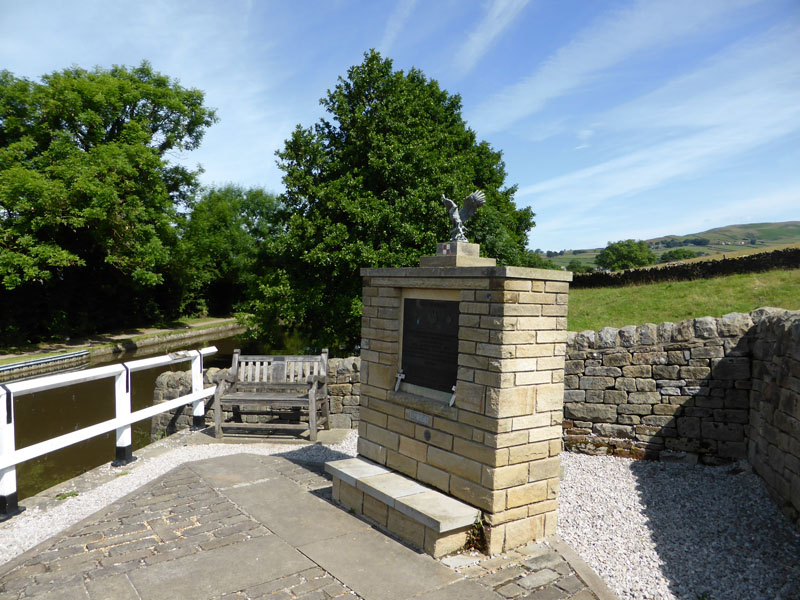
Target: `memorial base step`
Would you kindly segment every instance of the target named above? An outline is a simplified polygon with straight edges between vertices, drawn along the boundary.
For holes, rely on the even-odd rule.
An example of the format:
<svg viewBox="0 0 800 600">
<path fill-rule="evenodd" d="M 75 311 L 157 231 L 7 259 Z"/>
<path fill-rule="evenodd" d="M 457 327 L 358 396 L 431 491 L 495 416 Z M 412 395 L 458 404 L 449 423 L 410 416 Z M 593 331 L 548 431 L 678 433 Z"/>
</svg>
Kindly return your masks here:
<svg viewBox="0 0 800 600">
<path fill-rule="evenodd" d="M 346 509 L 374 523 L 381 529 L 400 539 L 409 545 L 437 558 L 457 551 L 466 545 L 469 532 L 481 516 L 480 510 L 361 457 L 325 463 L 325 470 L 333 477 L 333 500 Z"/>
</svg>

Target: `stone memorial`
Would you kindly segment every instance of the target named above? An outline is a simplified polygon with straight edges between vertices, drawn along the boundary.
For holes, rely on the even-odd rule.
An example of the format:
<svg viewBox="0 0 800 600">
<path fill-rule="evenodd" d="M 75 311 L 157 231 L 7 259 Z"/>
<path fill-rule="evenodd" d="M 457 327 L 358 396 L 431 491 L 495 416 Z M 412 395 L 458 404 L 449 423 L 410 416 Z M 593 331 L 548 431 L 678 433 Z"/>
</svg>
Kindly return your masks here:
<svg viewBox="0 0 800 600">
<path fill-rule="evenodd" d="M 363 269 L 362 372 L 358 459 L 328 464 L 334 477 L 334 499 L 436 557 L 464 546 L 476 515 L 485 533 L 488 553 L 494 554 L 555 533 L 560 466 L 568 287 L 572 273 L 497 265 L 494 259 L 479 257 L 479 246 L 463 240 L 464 224 L 482 202 L 483 194 L 475 191 L 461 212 L 448 205 L 453 227 L 450 241 L 438 245 L 436 256 L 422 258 L 419 267 Z M 389 486 L 387 478 L 398 478 Z"/>
</svg>

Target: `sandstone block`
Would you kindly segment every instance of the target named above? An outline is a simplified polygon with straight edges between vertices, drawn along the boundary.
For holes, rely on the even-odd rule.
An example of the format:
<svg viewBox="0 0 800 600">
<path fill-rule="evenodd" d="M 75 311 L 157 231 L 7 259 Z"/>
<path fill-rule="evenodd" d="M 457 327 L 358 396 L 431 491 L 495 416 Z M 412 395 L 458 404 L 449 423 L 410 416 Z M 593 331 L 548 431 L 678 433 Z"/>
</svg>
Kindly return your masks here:
<svg viewBox="0 0 800 600">
<path fill-rule="evenodd" d="M 616 381 L 611 377 L 583 377 L 580 381 L 580 389 L 597 390 L 601 390 L 613 388 Z"/>
<path fill-rule="evenodd" d="M 543 501 L 547 499 L 547 481 L 536 481 L 528 484 L 518 486 L 507 490 L 507 508 L 513 508 L 523 506 Z"/>
<path fill-rule="evenodd" d="M 733 357 L 729 357 L 716 360 L 712 360 L 713 377 L 716 379 L 729 380 L 741 380 L 750 378 L 750 362 L 747 358 Z"/>
<path fill-rule="evenodd" d="M 506 509 L 506 490 L 490 490 L 485 487 L 473 482 L 466 480 L 451 474 L 450 481 L 450 494 L 478 508 L 492 512 L 498 512 Z"/>
<path fill-rule="evenodd" d="M 567 418 L 597 422 L 613 422 L 617 414 L 617 406 L 602 404 L 565 404 L 564 409 Z"/>
<path fill-rule="evenodd" d="M 399 537 L 413 546 L 420 549 L 424 547 L 425 531 L 424 525 L 415 520 L 409 518 L 393 508 L 388 509 L 387 529 Z"/>
<path fill-rule="evenodd" d="M 614 438 L 634 438 L 634 432 L 632 426 L 607 423 L 597 423 L 593 425 L 593 430 L 597 435 Z"/>
<path fill-rule="evenodd" d="M 558 424 L 555 424 L 548 427 L 541 427 L 529 430 L 526 442 L 533 443 L 552 440 L 553 439 L 560 439 L 562 431 L 562 427 Z"/>
<path fill-rule="evenodd" d="M 554 478 L 558 478 L 560 474 L 561 461 L 559 457 L 553 457 L 530 461 L 528 465 L 529 468 L 528 481 L 533 482 L 537 482 Z"/>
<path fill-rule="evenodd" d="M 529 469 L 527 464 L 522 463 L 500 467 L 483 467 L 480 482 L 484 487 L 494 490 L 509 488 L 513 486 L 517 486 L 528 482 L 528 477 Z"/>
<path fill-rule="evenodd" d="M 467 459 L 462 456 L 433 447 L 428 448 L 427 461 L 430 465 L 480 484 L 482 475 L 482 465 L 476 461 Z"/>
<path fill-rule="evenodd" d="M 680 437 L 691 438 L 701 438 L 701 432 L 700 419 L 695 417 L 689 417 L 685 416 L 677 419 L 677 429 Z"/>
<path fill-rule="evenodd" d="M 432 486 L 447 493 L 449 492 L 450 474 L 443 470 L 436 468 L 424 463 L 419 463 L 417 469 L 417 479 L 422 482 Z"/>
<path fill-rule="evenodd" d="M 619 390 L 607 390 L 603 392 L 603 402 L 607 404 L 615 404 L 617 405 L 626 403 L 628 400 L 628 396 L 627 392 Z"/>
<path fill-rule="evenodd" d="M 654 379 L 663 379 L 661 380 L 677 379 L 679 375 L 679 371 L 680 367 L 676 365 L 657 365 L 652 368 L 652 375 Z"/>
<path fill-rule="evenodd" d="M 524 519 L 510 522 L 505 525 L 505 535 L 504 550 L 507 551 L 518 547 L 531 541 L 542 539 L 545 535 L 545 520 L 544 515 L 537 515 Z"/>
<path fill-rule="evenodd" d="M 679 374 L 681 378 L 686 379 L 695 380 L 699 380 L 707 378 L 711 374 L 711 369 L 707 367 L 699 367 L 685 366 L 680 368 Z"/>
<path fill-rule="evenodd" d="M 618 345 L 618 330 L 610 327 L 606 327 L 597 332 L 597 338 L 595 344 L 596 348 L 611 348 Z"/>
<path fill-rule="evenodd" d="M 744 335 L 747 331 L 753 327 L 753 320 L 749 314 L 737 313 L 730 313 L 725 315 L 719 320 L 718 329 L 721 336 L 737 336 Z"/>
<path fill-rule="evenodd" d="M 696 337 L 704 339 L 709 339 L 717 336 L 717 320 L 713 317 L 703 317 L 694 319 L 694 333 Z"/>
<path fill-rule="evenodd" d="M 656 404 L 661 402 L 661 395 L 657 392 L 632 392 L 628 394 L 628 401 L 632 404 Z"/>
<path fill-rule="evenodd" d="M 632 357 L 630 353 L 626 352 L 619 352 L 615 353 L 611 353 L 603 355 L 603 365 L 607 367 L 623 367 L 629 365 Z"/>
<path fill-rule="evenodd" d="M 365 438 L 368 440 L 385 448 L 397 451 L 399 442 L 399 435 L 386 429 L 376 426 L 371 423 L 368 423 Z"/>
<path fill-rule="evenodd" d="M 646 379 L 642 378 L 636 380 L 637 391 L 644 392 L 651 392 L 656 391 L 657 387 L 655 381 L 651 379 Z"/>
<path fill-rule="evenodd" d="M 703 437 L 713 440 L 736 442 L 744 441 L 744 433 L 743 426 L 739 424 L 719 423 L 716 422 L 702 421 L 702 433 Z"/>
<path fill-rule="evenodd" d="M 493 449 L 484 445 L 454 437 L 453 450 L 454 453 L 490 466 L 502 466 L 508 464 L 509 448 L 503 448 Z"/>
<path fill-rule="evenodd" d="M 565 343 L 567 340 L 567 331 L 540 331 L 542 330 L 536 332 L 536 340 L 538 344 L 561 343 Z"/>
<path fill-rule="evenodd" d="M 363 503 L 364 495 L 362 491 L 340 480 L 339 487 L 339 502 L 347 508 L 352 510 L 357 514 L 363 514 Z"/>
<path fill-rule="evenodd" d="M 637 344 L 636 334 L 638 329 L 634 326 L 627 326 L 620 329 L 618 334 L 619 336 L 620 344 L 624 347 L 631 347 Z"/>
<path fill-rule="evenodd" d="M 561 410 L 564 398 L 564 383 L 555 383 L 547 385 L 539 385 L 535 387 L 535 406 L 537 412 L 543 412 Z"/>
<path fill-rule="evenodd" d="M 515 464 L 543 459 L 550 455 L 550 442 L 542 441 L 519 446 L 514 446 L 507 449 L 508 453 L 508 464 Z"/>
<path fill-rule="evenodd" d="M 614 387 L 618 390 L 627 392 L 631 392 L 636 391 L 636 379 L 629 377 L 622 377 L 616 379 Z"/>
</svg>

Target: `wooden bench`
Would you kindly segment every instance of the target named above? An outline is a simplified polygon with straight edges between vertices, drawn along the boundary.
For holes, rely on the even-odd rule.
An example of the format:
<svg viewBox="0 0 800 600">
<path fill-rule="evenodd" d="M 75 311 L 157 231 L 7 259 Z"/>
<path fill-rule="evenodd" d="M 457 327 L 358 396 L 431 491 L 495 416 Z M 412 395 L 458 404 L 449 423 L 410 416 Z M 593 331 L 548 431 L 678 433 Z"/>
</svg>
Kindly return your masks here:
<svg viewBox="0 0 800 600">
<path fill-rule="evenodd" d="M 274 429 L 309 430 L 310 441 L 316 441 L 318 425 L 322 425 L 329 430 L 329 400 L 327 392 L 327 372 L 328 350 L 324 348 L 320 355 L 294 356 L 243 355 L 237 348 L 233 355 L 231 367 L 226 375 L 218 384 L 215 399 L 215 434 L 217 438 L 222 438 L 226 430 L 242 433 Z M 224 408 L 231 408 L 234 416 L 225 423 L 222 417 Z M 245 417 L 255 415 L 258 422 L 245 422 Z M 308 413 L 308 423 L 302 423 L 301 418 L 303 411 Z M 318 410 L 322 410 L 322 418 L 317 417 Z"/>
</svg>

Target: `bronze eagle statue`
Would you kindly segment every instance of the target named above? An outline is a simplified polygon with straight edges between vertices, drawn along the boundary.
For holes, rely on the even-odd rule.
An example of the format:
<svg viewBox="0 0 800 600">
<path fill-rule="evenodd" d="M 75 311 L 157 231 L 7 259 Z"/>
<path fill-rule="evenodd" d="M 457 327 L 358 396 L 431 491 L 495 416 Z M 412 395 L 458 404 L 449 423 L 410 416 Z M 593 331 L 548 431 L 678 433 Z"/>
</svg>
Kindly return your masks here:
<svg viewBox="0 0 800 600">
<path fill-rule="evenodd" d="M 447 209 L 452 226 L 450 233 L 450 241 L 460 241 L 467 242 L 465 223 L 476 214 L 478 210 L 485 202 L 485 196 L 482 191 L 476 190 L 464 199 L 463 203 L 463 207 L 459 210 L 455 202 L 449 199 L 443 194 L 442 201 Z"/>
</svg>

